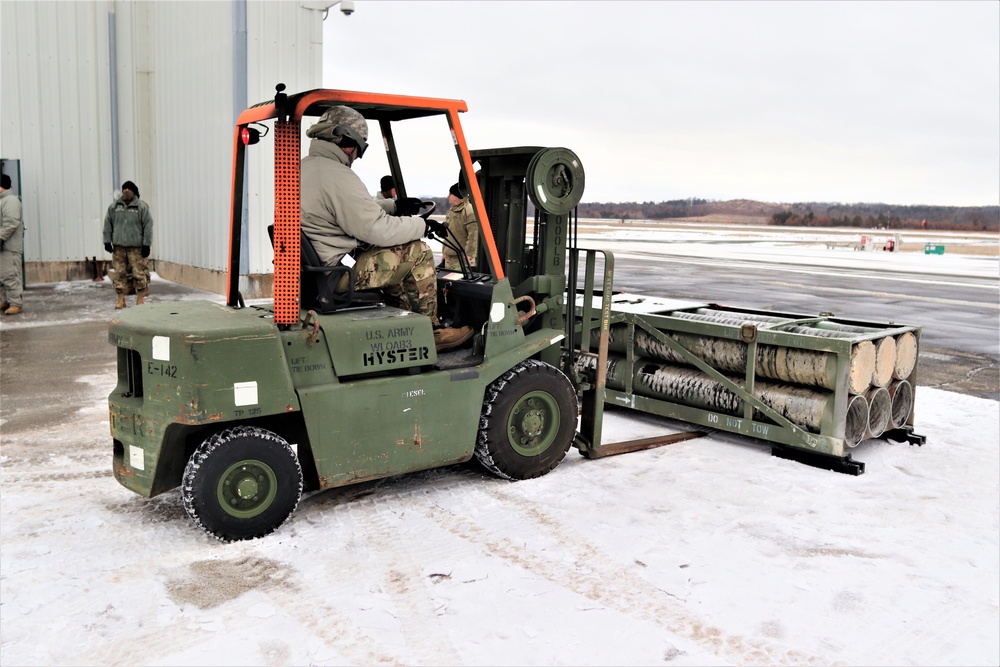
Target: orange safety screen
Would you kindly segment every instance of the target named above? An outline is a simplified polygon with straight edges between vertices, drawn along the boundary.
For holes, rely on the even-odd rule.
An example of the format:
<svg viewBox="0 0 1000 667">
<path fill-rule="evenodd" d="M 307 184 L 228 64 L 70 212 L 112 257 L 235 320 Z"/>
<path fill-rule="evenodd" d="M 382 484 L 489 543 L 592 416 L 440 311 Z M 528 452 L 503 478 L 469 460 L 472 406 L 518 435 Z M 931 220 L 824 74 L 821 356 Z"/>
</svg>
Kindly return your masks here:
<svg viewBox="0 0 1000 667">
<path fill-rule="evenodd" d="M 300 253 L 300 127 L 298 123 L 276 121 L 274 129 L 275 154 L 274 175 L 275 194 L 274 227 L 274 315 L 276 324 L 293 324 L 299 322 L 300 276 L 301 272 Z"/>
</svg>

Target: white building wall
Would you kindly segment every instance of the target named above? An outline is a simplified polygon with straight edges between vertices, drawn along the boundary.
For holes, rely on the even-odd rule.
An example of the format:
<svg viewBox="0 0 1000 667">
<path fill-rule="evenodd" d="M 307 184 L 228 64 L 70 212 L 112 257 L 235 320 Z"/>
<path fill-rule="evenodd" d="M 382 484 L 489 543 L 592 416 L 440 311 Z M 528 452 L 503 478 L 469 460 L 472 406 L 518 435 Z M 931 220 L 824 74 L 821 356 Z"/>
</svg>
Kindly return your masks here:
<svg viewBox="0 0 1000 667">
<path fill-rule="evenodd" d="M 228 265 L 229 193 L 232 162 L 233 94 L 233 8 L 231 2 L 150 2 L 150 20 L 155 27 L 151 44 L 152 80 L 152 123 L 155 128 L 148 148 L 140 143 L 139 150 L 147 150 L 156 167 L 155 191 L 157 202 L 154 227 L 157 231 L 156 256 L 176 263 L 223 271 Z"/>
<path fill-rule="evenodd" d="M 297 15 L 279 10 L 274 3 L 254 2 L 248 4 L 248 95 L 250 105 L 274 98 L 276 83 L 285 83 L 287 94 L 322 87 L 323 11 L 302 8 Z M 274 198 L 273 163 L 273 143 L 268 136 L 257 151 L 250 152 L 248 179 L 250 222 L 250 257 L 251 273 L 273 272 L 273 254 L 265 227 L 273 222 Z M 315 2 L 300 2 L 295 5 L 323 5 Z"/>
<path fill-rule="evenodd" d="M 79 260 L 102 253 L 101 223 L 113 189 L 110 174 L 111 144 L 109 131 L 110 117 L 107 35 L 107 15 L 111 2 L 4 2 L 0 6 L 0 157 L 21 160 L 21 190 L 25 228 L 25 261 L 53 262 Z"/>
<path fill-rule="evenodd" d="M 154 217 L 153 258 L 170 264 L 218 272 L 227 271 L 233 131 L 236 112 L 234 101 L 234 5 L 238 2 L 153 1 L 10 2 L 0 1 L 0 157 L 20 159 L 25 223 L 25 262 L 82 264 L 87 257 L 107 258 L 101 236 L 104 215 L 119 186 L 112 175 L 111 88 L 108 13 L 116 13 L 119 180 L 135 180 Z M 322 79 L 322 12 L 295 1 L 253 1 L 245 2 L 247 38 L 247 105 L 273 98 L 275 83 L 286 83 L 289 93 L 320 86 Z M 272 152 L 264 145 L 249 168 L 250 237 L 249 272 L 256 275 L 272 272 L 267 230 L 273 210 Z"/>
</svg>

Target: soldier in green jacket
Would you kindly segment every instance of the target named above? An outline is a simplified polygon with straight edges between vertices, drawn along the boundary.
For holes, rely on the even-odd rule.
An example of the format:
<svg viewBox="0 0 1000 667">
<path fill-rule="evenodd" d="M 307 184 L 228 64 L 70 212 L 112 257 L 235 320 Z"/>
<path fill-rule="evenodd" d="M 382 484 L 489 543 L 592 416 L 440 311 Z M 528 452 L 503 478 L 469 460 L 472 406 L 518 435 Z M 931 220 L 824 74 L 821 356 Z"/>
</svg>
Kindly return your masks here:
<svg viewBox="0 0 1000 667">
<path fill-rule="evenodd" d="M 11 179 L 9 175 L 3 174 L 0 178 L 0 310 L 6 315 L 15 315 L 22 312 L 23 227 L 21 203 L 15 193 L 11 191 Z"/>
<path fill-rule="evenodd" d="M 113 255 L 112 264 L 114 271 L 113 281 L 117 295 L 116 309 L 125 308 L 125 297 L 131 281 L 137 296 L 136 306 L 144 303 L 144 297 L 148 294 L 149 272 L 147 260 L 151 250 L 153 222 L 149 209 L 145 202 L 141 201 L 138 188 L 132 181 L 126 181 L 122 186 L 122 194 L 108 209 L 105 219 L 103 233 L 104 249 Z"/>
</svg>

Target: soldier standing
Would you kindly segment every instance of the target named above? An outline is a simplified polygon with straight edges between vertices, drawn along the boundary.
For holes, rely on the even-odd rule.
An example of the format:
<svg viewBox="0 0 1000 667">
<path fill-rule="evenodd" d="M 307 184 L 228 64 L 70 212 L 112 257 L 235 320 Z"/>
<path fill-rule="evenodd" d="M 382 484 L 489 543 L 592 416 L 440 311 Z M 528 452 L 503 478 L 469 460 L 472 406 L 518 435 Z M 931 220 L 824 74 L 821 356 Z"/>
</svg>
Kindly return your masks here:
<svg viewBox="0 0 1000 667">
<path fill-rule="evenodd" d="M 464 252 L 467 262 L 470 267 L 475 263 L 478 250 L 479 234 L 475 214 L 472 206 L 457 182 L 449 190 L 448 200 L 451 207 L 446 215 L 445 223 L 448 227 L 449 238 Z M 462 264 L 455 249 L 451 248 L 448 244 L 444 244 L 442 253 L 444 268 L 454 270 L 462 270 Z"/>
<path fill-rule="evenodd" d="M 105 219 L 103 233 L 104 247 L 106 251 L 112 254 L 112 263 L 114 271 L 114 284 L 118 298 L 115 309 L 125 308 L 125 297 L 131 283 L 134 287 L 137 296 L 136 305 L 144 304 L 144 297 L 148 294 L 149 272 L 147 260 L 151 250 L 153 222 L 149 207 L 141 200 L 137 186 L 131 181 L 126 181 L 122 186 L 122 194 L 108 209 Z"/>
<path fill-rule="evenodd" d="M 22 312 L 23 227 L 21 202 L 15 193 L 11 191 L 11 177 L 4 173 L 0 178 L 0 310 L 6 315 L 16 315 Z"/>
</svg>

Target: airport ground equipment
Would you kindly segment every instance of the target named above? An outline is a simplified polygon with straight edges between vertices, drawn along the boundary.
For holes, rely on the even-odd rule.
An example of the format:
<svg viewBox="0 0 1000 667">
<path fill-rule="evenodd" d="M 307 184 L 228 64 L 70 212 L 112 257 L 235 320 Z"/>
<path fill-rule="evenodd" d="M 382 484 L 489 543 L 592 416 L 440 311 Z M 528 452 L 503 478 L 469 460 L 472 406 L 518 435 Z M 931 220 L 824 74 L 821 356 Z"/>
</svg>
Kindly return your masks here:
<svg viewBox="0 0 1000 667">
<path fill-rule="evenodd" d="M 188 515 L 213 536 L 226 541 L 255 538 L 273 532 L 295 509 L 303 491 L 325 489 L 477 459 L 487 470 L 507 479 L 528 479 L 551 472 L 572 445 L 592 459 L 697 437 L 700 429 L 624 443 L 602 444 L 601 431 L 605 402 L 762 438 L 808 462 L 852 469 L 848 449 L 881 428 L 911 433 L 914 370 L 898 372 L 899 381 L 874 377 L 888 362 L 877 353 L 890 340 L 915 358 L 920 330 L 716 307 L 666 308 L 655 300 L 614 294 L 612 254 L 578 248 L 576 210 L 586 182 L 581 160 L 569 149 L 528 146 L 469 151 L 458 115 L 467 110 L 463 101 L 331 90 L 286 94 L 280 84 L 273 99 L 243 111 L 235 126 L 226 304 L 199 301 L 149 304 L 117 312 L 109 327 L 109 341 L 117 350 L 118 383 L 109 396 L 114 476 L 124 486 L 147 498 L 178 487 Z M 430 318 L 386 305 L 380 295 L 366 292 L 339 294 L 332 288 L 349 266 L 323 270 L 300 228 L 299 169 L 304 129 L 335 104 L 356 108 L 380 134 L 400 198 L 407 196 L 403 165 L 392 131 L 401 123 L 436 117 L 455 148 L 460 182 L 467 188 L 480 228 L 480 254 L 459 271 L 438 270 L 439 318 L 447 324 L 471 326 L 476 333 L 468 347 L 438 354 Z M 269 143 L 273 145 L 274 219 L 248 221 L 274 252 L 274 300 L 247 305 L 239 291 L 243 220 L 247 157 Z M 670 387 L 701 383 L 690 401 Z M 711 355 L 693 337 L 709 339 L 722 357 Z M 880 422 L 869 421 L 876 404 Z"/>
</svg>

